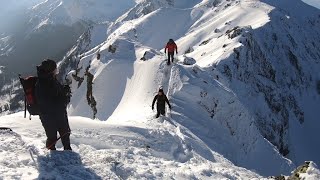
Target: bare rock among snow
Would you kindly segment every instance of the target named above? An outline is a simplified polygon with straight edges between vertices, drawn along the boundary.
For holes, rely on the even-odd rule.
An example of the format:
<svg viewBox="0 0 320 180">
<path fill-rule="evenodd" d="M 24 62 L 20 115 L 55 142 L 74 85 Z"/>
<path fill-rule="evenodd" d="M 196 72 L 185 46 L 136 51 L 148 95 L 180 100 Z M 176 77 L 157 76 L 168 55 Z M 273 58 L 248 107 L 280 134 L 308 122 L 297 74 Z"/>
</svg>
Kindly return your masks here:
<svg viewBox="0 0 320 180">
<path fill-rule="evenodd" d="M 292 175 L 288 177 L 283 176 L 283 175 L 275 177 L 273 177 L 271 178 L 282 180 L 292 180 L 309 179 L 319 179 L 320 177 L 320 172 L 317 166 L 314 162 L 310 161 L 305 161 L 304 164 L 301 165 L 293 171 Z"/>
<path fill-rule="evenodd" d="M 117 48 L 116 47 L 115 45 L 109 45 L 108 50 L 108 52 L 115 53 Z"/>
<path fill-rule="evenodd" d="M 213 39 L 208 39 L 204 41 L 198 46 L 202 46 L 207 44 Z"/>
<path fill-rule="evenodd" d="M 186 65 L 193 65 L 197 62 L 196 61 L 194 58 L 185 56 L 183 57 L 184 59 L 183 60 L 183 64 Z"/>
<path fill-rule="evenodd" d="M 190 53 L 194 51 L 193 47 L 189 47 L 185 52 L 185 54 L 186 54 Z"/>
<path fill-rule="evenodd" d="M 157 55 L 159 55 L 159 53 L 152 49 L 150 49 L 146 51 L 145 52 L 142 58 L 139 59 L 145 61 L 151 59 Z"/>
<path fill-rule="evenodd" d="M 230 39 L 232 39 L 242 34 L 242 33 L 252 29 L 252 27 L 251 26 L 243 27 L 241 27 L 237 26 L 233 28 L 226 31 L 226 33 Z"/>
</svg>

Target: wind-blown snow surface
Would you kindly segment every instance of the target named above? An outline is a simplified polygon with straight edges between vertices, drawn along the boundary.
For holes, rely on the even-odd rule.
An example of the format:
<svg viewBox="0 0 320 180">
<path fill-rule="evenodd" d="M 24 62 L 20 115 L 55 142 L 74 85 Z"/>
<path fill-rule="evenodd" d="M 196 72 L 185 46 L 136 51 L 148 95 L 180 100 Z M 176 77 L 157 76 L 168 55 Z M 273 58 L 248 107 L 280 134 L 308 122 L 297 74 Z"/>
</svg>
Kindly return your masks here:
<svg viewBox="0 0 320 180">
<path fill-rule="evenodd" d="M 104 43 L 81 55 L 77 71 L 72 75 L 84 80 L 77 91 L 75 90 L 70 109 L 70 114 L 92 117 L 118 123 L 143 118 L 150 109 L 150 104 L 159 86 L 163 86 L 174 105 L 173 119 L 196 135 L 210 147 L 238 165 L 255 170 L 264 175 L 290 172 L 293 166 L 291 162 L 281 156 L 278 151 L 292 159 L 297 165 L 306 160 L 313 160 L 319 163 L 319 142 L 303 140 L 308 136 L 317 137 L 319 132 L 310 129 L 317 126 L 316 116 L 317 111 L 310 111 L 309 106 L 317 107 L 318 100 L 306 101 L 305 96 L 319 97 L 308 84 L 316 84 L 315 80 L 306 81 L 305 88 L 309 88 L 313 93 L 307 95 L 303 87 L 296 92 L 293 87 L 299 88 L 297 84 L 304 82 L 300 78 L 311 76 L 317 79 L 316 71 L 319 43 L 317 28 L 319 23 L 316 19 L 320 12 L 297 0 L 289 7 L 289 1 L 276 2 L 272 1 L 201 1 L 194 6 L 189 4 L 188 8 L 178 8 L 164 3 L 162 7 L 143 15 L 133 9 L 119 19 L 116 23 L 110 26 L 107 32 L 108 38 Z M 164 64 L 165 57 L 160 52 L 168 38 L 178 39 L 179 53 L 189 52 L 178 58 L 182 61 L 186 56 L 196 59 L 196 64 L 192 66 L 176 65 L 168 67 Z M 87 72 L 93 74 L 92 94 L 95 100 L 93 104 L 88 97 L 88 90 Z M 305 58 L 313 65 L 302 76 L 301 69 L 310 65 L 299 65 L 299 58 Z M 146 53 L 151 55 L 147 61 L 138 61 Z M 102 55 L 100 60 L 95 58 L 98 52 Z M 74 89 L 81 83 L 73 81 Z M 133 11 L 139 18 L 134 18 Z M 301 41 L 308 39 L 307 44 Z M 273 59 L 281 59 L 280 63 Z M 305 28 L 298 24 L 305 24 Z M 277 49 L 271 49 L 279 45 Z M 140 9 L 138 4 L 135 8 Z M 297 28 L 296 32 L 292 27 Z"/>
<path fill-rule="evenodd" d="M 35 117 L 30 121 L 23 118 L 23 113 L 20 113 L 0 118 L 0 125 L 12 127 L 13 132 L 5 131 L 0 131 L 0 145 L 1 149 L 0 154 L 0 179 L 7 179 L 123 179 L 193 179 L 197 178 L 204 179 L 244 179 L 263 178 L 252 171 L 237 167 L 217 153 L 212 152 L 209 148 L 193 135 L 184 133 L 184 129 L 180 127 L 176 127 L 164 118 L 165 122 L 161 123 L 152 118 L 146 119 L 141 119 L 123 124 L 111 124 L 107 122 L 95 121 L 80 117 L 71 117 L 70 122 L 72 129 L 72 133 L 71 137 L 73 152 L 49 152 L 44 149 L 45 137 L 44 132 L 39 119 Z M 58 144 L 58 149 L 62 149 L 61 144 Z"/>
<path fill-rule="evenodd" d="M 111 60 L 101 59 L 98 61 L 93 55 L 90 68 L 90 73 L 97 75 L 93 81 L 93 90 L 97 103 L 97 109 L 98 113 L 96 117 L 101 120 L 108 118 L 107 122 L 114 124 L 128 124 L 135 122 L 143 121 L 143 119 L 153 119 L 150 104 L 157 88 L 163 86 L 174 104 L 173 108 L 175 112 L 171 114 L 172 119 L 178 123 L 184 130 L 188 137 L 194 135 L 203 143 L 205 147 L 221 154 L 238 165 L 243 166 L 247 168 L 254 169 L 265 175 L 288 173 L 293 167 L 292 163 L 280 155 L 274 146 L 264 139 L 259 133 L 253 122 L 252 118 L 241 105 L 234 95 L 227 89 L 217 82 L 210 86 L 208 86 L 200 79 L 205 78 L 208 82 L 211 78 L 204 75 L 199 75 L 198 79 L 191 76 L 198 76 L 192 72 L 202 73 L 197 69 L 175 66 L 171 68 L 163 61 L 164 57 L 157 56 L 150 60 L 143 62 L 135 61 L 130 58 L 135 56 L 134 47 L 132 43 L 124 40 L 118 40 L 114 43 L 121 53 L 123 49 L 126 49 L 126 53 L 106 55 L 104 51 L 100 51 L 102 56 L 117 60 Z M 86 110 L 91 107 L 86 102 L 86 96 L 84 86 L 81 86 L 79 91 L 74 92 L 71 105 L 69 110 L 71 115 L 76 115 L 92 117 L 92 112 Z M 213 100 L 221 101 L 221 111 L 217 108 L 217 119 L 211 119 L 203 108 L 211 103 L 205 100 L 209 98 Z M 197 101 L 197 95 L 203 94 L 204 95 L 211 90 L 217 93 L 206 97 L 201 101 Z M 201 153 L 202 156 L 210 159 L 211 153 Z M 80 66 L 86 67 L 88 62 L 84 60 Z M 193 145 L 190 150 L 197 151 L 198 147 Z M 190 85 L 194 83 L 201 86 Z M 92 58 L 86 57 L 87 61 Z M 203 85 L 205 89 L 200 88 Z M 269 164 L 273 164 L 272 168 Z M 88 83 L 84 81 L 83 84 Z"/>
<path fill-rule="evenodd" d="M 279 2 L 269 0 L 223 1 L 210 0 L 189 1 L 185 4 L 175 4 L 174 0 L 147 0 L 139 2 L 136 6 L 120 17 L 115 23 L 109 24 L 105 33 L 98 26 L 91 29 L 67 55 L 74 58 L 67 58 L 60 64 L 75 64 L 76 68 L 68 74 L 68 79 L 72 81 L 73 96 L 68 110 L 72 118 L 80 127 L 76 130 L 71 126 L 75 133 L 79 131 L 79 137 L 85 136 L 82 132 L 89 133 L 79 120 L 86 124 L 95 124 L 89 134 L 99 133 L 103 136 L 98 141 L 86 139 L 73 145 L 80 153 L 81 157 L 87 157 L 80 151 L 83 144 L 89 144 L 95 149 L 103 149 L 107 151 L 114 151 L 118 148 L 101 146 L 99 142 L 112 141 L 114 137 L 132 151 L 125 151 L 126 156 L 122 161 L 138 163 L 129 158 L 136 158 L 150 162 L 141 165 L 141 169 L 132 166 L 120 170 L 123 179 L 131 175 L 135 178 L 164 178 L 168 174 L 175 178 L 191 179 L 208 177 L 219 179 L 224 177 L 232 179 L 236 173 L 238 178 L 261 178 L 251 171 L 263 176 L 289 174 L 295 167 L 305 160 L 312 160 L 319 164 L 320 145 L 318 141 L 305 141 L 311 137 L 318 137 L 319 112 L 314 109 L 320 105 L 316 84 L 320 77 L 318 72 L 319 66 L 319 11 L 297 0 L 286 0 Z M 172 112 L 168 113 L 164 123 L 159 123 L 151 109 L 151 102 L 160 85 L 164 88 L 173 107 Z M 221 168 L 225 162 L 251 170 L 241 170 L 229 165 L 233 175 L 217 176 L 215 170 L 198 173 L 199 164 L 205 165 L 217 163 Z M 175 39 L 178 45 L 179 55 L 174 65 L 166 66 L 163 48 L 169 38 Z M 161 161 L 167 164 L 169 160 L 179 165 L 186 172 L 192 172 L 186 177 L 181 176 L 170 164 L 165 171 L 161 165 L 150 165 Z M 134 148 L 148 147 L 157 149 L 151 160 L 143 158 L 140 150 Z M 183 62 L 187 58 L 193 58 L 195 64 L 186 66 Z M 81 116 L 106 122 L 88 121 L 74 116 Z M 201 160 L 195 162 L 196 168 L 189 166 L 195 156 Z M 111 177 L 102 175 L 99 171 L 94 170 L 98 176 Z M 117 158 L 113 167 L 117 169 Z M 167 160 L 158 160 L 158 156 Z M 103 156 L 93 155 L 98 159 Z M 214 164 L 208 169 L 215 169 Z M 97 170 L 102 168 L 97 164 Z M 109 136 L 114 133 L 118 136 Z M 73 137 L 76 142 L 78 137 Z M 133 136 L 138 138 L 134 141 Z M 99 53 L 101 58 L 97 59 Z"/>
</svg>

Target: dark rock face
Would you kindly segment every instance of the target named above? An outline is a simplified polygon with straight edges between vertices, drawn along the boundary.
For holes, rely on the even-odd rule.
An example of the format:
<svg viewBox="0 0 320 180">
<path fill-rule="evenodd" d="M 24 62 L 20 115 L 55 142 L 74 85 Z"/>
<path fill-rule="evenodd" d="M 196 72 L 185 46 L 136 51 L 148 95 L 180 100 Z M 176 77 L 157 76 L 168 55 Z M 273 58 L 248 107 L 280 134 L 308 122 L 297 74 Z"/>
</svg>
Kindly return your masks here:
<svg viewBox="0 0 320 180">
<path fill-rule="evenodd" d="M 87 78 L 87 91 L 86 96 L 88 104 L 91 108 L 93 112 L 93 119 L 95 119 L 97 113 L 97 109 L 96 107 L 97 103 L 93 95 L 93 87 L 92 87 L 94 75 L 93 75 L 88 71 L 90 67 L 89 65 L 86 70 L 85 76 L 86 74 Z"/>
</svg>

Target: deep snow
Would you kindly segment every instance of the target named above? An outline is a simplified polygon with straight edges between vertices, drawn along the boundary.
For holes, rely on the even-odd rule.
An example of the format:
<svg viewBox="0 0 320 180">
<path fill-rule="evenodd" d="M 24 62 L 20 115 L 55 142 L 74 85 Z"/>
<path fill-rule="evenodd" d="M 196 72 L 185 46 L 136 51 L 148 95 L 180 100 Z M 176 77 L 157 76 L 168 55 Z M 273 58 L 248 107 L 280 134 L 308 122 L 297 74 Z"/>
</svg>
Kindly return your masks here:
<svg viewBox="0 0 320 180">
<path fill-rule="evenodd" d="M 8 126 L 12 128 L 14 132 L 0 131 L 1 145 L 0 178 L 5 179 L 49 179 L 53 178 L 58 179 L 172 179 L 192 179 L 196 178 L 207 179 L 242 179 L 262 178 L 259 175 L 246 169 L 237 167 L 217 153 L 213 152 L 203 144 L 191 135 L 185 136 L 182 129 L 169 123 L 167 118 L 162 118 L 165 122 L 162 123 L 153 118 L 145 119 L 140 119 L 127 124 L 114 124 L 106 122 L 96 121 L 81 117 L 71 117 L 70 121 L 72 129 L 72 133 L 71 137 L 73 152 L 49 152 L 44 149 L 45 137 L 43 128 L 39 119 L 35 117 L 30 121 L 23 118 L 23 113 L 18 113 L 0 118 L 0 122 L 1 126 Z M 59 143 L 57 147 L 61 149 L 62 145 Z M 152 112 L 147 115 L 152 116 Z"/>
<path fill-rule="evenodd" d="M 43 150 L 45 137 L 39 120 L 35 118 L 31 121 L 23 120 L 20 113 L 0 118 L 0 125 L 12 127 L 15 133 L 4 133 L 4 137 L 13 144 L 3 151 L 10 154 L 1 164 L 6 168 L 4 178 L 54 177 L 68 178 L 80 169 L 80 177 L 90 178 L 133 179 L 241 179 L 262 178 L 272 175 L 289 174 L 298 165 L 307 159 L 319 163 L 319 141 L 306 141 L 306 139 L 319 136 L 317 118 L 320 113 L 314 109 L 319 106 L 319 97 L 313 84 L 320 75 L 316 74 L 318 67 L 319 31 L 317 31 L 319 10 L 312 8 L 297 0 L 276 2 L 269 0 L 224 1 L 206 0 L 182 1 L 142 0 L 114 22 L 93 27 L 68 54 L 61 66 L 70 58 L 77 63 L 76 68 L 67 75 L 72 82 L 73 97 L 68 109 L 72 131 L 72 146 L 75 153 L 49 153 Z M 167 116 L 155 120 L 151 107 L 151 101 L 161 85 L 163 87 L 173 107 L 171 112 L 167 110 Z M 176 39 L 179 53 L 173 66 L 166 65 L 163 47 L 169 38 Z M 312 166 L 308 178 L 319 177 L 317 168 Z M 185 58 L 193 58 L 195 64 L 186 66 L 183 62 Z M 95 102 L 89 106 L 88 96 L 91 92 L 90 85 Z M 27 149 L 31 149 L 36 162 L 32 160 Z M 289 151 L 287 158 L 283 156 L 287 147 Z M 88 77 L 88 73 L 93 75 L 92 83 Z M 286 56 L 287 51 L 291 52 L 291 59 Z M 62 159 L 73 160 L 70 164 Z M 21 156 L 10 150 L 15 149 Z M 101 58 L 97 59 L 97 53 L 101 54 Z M 54 164 L 65 164 L 60 167 Z"/>
</svg>

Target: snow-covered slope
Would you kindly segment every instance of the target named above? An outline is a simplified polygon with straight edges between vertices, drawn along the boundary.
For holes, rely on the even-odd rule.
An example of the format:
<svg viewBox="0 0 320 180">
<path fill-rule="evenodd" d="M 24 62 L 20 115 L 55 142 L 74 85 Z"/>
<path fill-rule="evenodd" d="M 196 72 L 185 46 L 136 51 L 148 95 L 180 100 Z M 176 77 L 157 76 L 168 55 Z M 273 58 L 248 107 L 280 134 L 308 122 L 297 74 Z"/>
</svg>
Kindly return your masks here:
<svg viewBox="0 0 320 180">
<path fill-rule="evenodd" d="M 168 122 L 161 123 L 156 120 L 146 120 L 132 122 L 132 124 L 120 125 L 122 124 L 114 125 L 104 122 L 78 117 L 72 117 L 70 121 L 72 129 L 72 147 L 75 152 L 47 152 L 43 147 L 45 138 L 43 129 L 39 119 L 35 118 L 31 121 L 22 118 L 23 114 L 21 113 L 0 118 L 1 126 L 10 126 L 15 132 L 1 131 L 0 174 L 0 179 L 113 179 L 192 179 L 196 178 L 205 179 L 242 179 L 263 178 L 255 173 L 246 169 L 237 167 L 220 155 L 211 151 L 208 147 L 192 135 L 185 136 L 183 131 L 180 127 L 176 127 Z M 61 149 L 62 144 L 59 144 L 57 149 Z"/>
<path fill-rule="evenodd" d="M 71 25 L 79 21 L 89 22 L 100 23 L 108 21 L 112 21 L 121 15 L 130 8 L 136 4 L 134 0 L 123 0 L 121 1 L 103 0 L 87 1 L 71 0 L 47 0 L 32 7 L 31 12 L 33 15 L 30 17 L 35 17 L 30 21 L 34 21 L 39 25 L 35 28 L 39 28 L 44 25 L 49 24 L 58 24 Z"/>
<path fill-rule="evenodd" d="M 307 129 L 308 124 L 295 125 L 304 113 L 310 116 L 309 120 L 310 124 L 317 123 L 311 118 L 316 116 L 308 112 L 307 106 L 302 110 L 295 98 L 295 92 L 289 89 L 296 84 L 290 82 L 284 87 L 285 76 L 304 78 L 300 75 L 295 75 L 295 56 L 282 50 L 293 48 L 299 49 L 298 54 L 309 56 L 311 63 L 316 63 L 317 50 L 319 42 L 317 35 L 318 31 L 314 28 L 318 26 L 316 19 L 318 11 L 298 1 L 287 8 L 288 0 L 280 3 L 253 1 L 204 1 L 191 8 L 172 8 L 163 1 L 165 6 L 145 15 L 137 14 L 138 19 L 129 18 L 130 21 L 122 21 L 121 25 L 110 26 L 108 33 L 108 38 L 103 47 L 99 46 L 85 54 L 78 67 L 82 67 L 77 76 L 84 77 L 86 67 L 91 63 L 89 70 L 94 75 L 92 88 L 95 99 L 93 106 L 87 104 L 86 94 L 85 79 L 81 90 L 75 92 L 75 100 L 70 109 L 71 114 L 91 117 L 94 112 L 97 119 L 111 121 L 135 115 L 141 118 L 149 108 L 152 97 L 159 86 L 165 86 L 176 105 L 175 97 L 179 96 L 178 101 L 185 101 L 192 95 L 190 102 L 177 105 L 183 109 L 178 113 L 193 121 L 198 115 L 210 132 L 211 126 L 207 126 L 206 122 L 213 120 L 219 122 L 224 128 L 229 129 L 233 140 L 228 143 L 242 145 L 247 149 L 257 140 L 248 138 L 247 133 L 260 134 L 274 144 L 283 155 L 287 155 L 296 163 L 300 163 L 304 160 L 312 159 L 318 162 L 316 153 L 320 146 L 315 142 L 304 147 L 315 153 L 304 153 L 309 150 L 301 150 L 299 139 L 292 135 L 296 126 Z M 168 38 L 178 39 L 179 52 L 190 52 L 185 56 L 195 58 L 197 66 L 189 70 L 182 66 L 171 69 L 164 68 L 164 64 L 150 65 L 146 62 L 132 62 L 140 59 L 146 51 L 156 56 L 149 61 L 157 61 L 166 59 L 159 52 Z M 229 155 L 233 162 L 238 163 L 242 166 L 259 169 L 256 164 L 248 164 L 248 157 L 241 155 Z M 303 43 L 295 43 L 306 48 L 293 47 L 292 38 L 306 39 L 311 43 L 309 47 Z M 280 97 L 284 103 L 276 110 L 272 100 L 273 94 Z M 189 80 L 196 75 L 189 72 L 204 72 L 195 79 L 204 79 L 203 84 Z M 208 112 L 207 119 L 203 117 L 203 112 L 198 114 L 188 109 L 197 109 L 201 107 Z M 215 81 L 232 94 L 222 93 L 215 87 Z M 272 94 L 265 90 L 272 86 L 278 87 Z M 295 30 L 307 33 L 306 37 L 297 36 Z M 102 56 L 101 60 L 94 59 L 99 50 Z M 312 77 L 317 78 L 314 70 L 308 71 Z M 309 131 L 301 130 L 298 136 L 300 137 Z M 274 64 L 273 59 L 282 59 L 279 64 Z M 170 79 L 171 70 L 176 75 L 175 79 Z M 110 53 L 110 47 L 116 47 L 115 53 Z M 271 49 L 278 45 L 279 53 Z M 186 116 L 187 112 L 192 112 L 192 118 Z M 197 135 L 207 137 L 208 133 L 201 135 L 200 130 Z M 85 109 L 93 108 L 93 112 L 85 111 Z M 253 130 L 243 128 L 251 125 Z M 263 151 L 253 149 L 250 153 Z M 311 131 L 313 136 L 317 136 L 316 131 Z M 221 151 L 227 157 L 228 152 Z M 264 146 L 258 145 L 253 148 L 259 148 Z M 173 87 L 180 83 L 179 88 Z M 82 94 L 81 101 L 78 93 Z M 187 104 L 193 108 L 183 106 Z M 310 33 L 310 28 L 315 30 Z M 188 84 L 185 89 L 183 84 Z M 240 157 L 246 157 L 242 161 Z M 318 102 L 307 102 L 313 104 Z M 305 27 L 298 24 L 305 24 Z M 181 56 L 180 61 L 185 57 Z M 289 115 L 292 111 L 293 116 Z M 185 91 L 190 93 L 181 93 Z"/>
<path fill-rule="evenodd" d="M 180 1 L 170 0 L 140 0 L 137 5 L 121 16 L 113 23 L 91 27 L 89 31 L 82 36 L 60 64 L 60 68 L 72 86 L 73 96 L 68 110 L 74 122 L 70 127 L 76 127 L 73 146 L 81 156 L 85 168 L 90 167 L 94 173 L 86 176 L 116 177 L 108 170 L 114 168 L 114 173 L 122 178 L 180 178 L 184 179 L 203 178 L 219 179 L 224 178 L 260 178 L 272 175 L 289 174 L 298 165 L 307 159 L 320 164 L 319 156 L 320 146 L 319 141 L 307 141 L 311 137 L 319 137 L 317 121 L 320 89 L 319 64 L 320 24 L 319 19 L 320 11 L 297 0 L 274 1 L 270 0 L 243 0 L 239 1 L 227 0 Z M 155 120 L 151 107 L 151 102 L 160 85 L 164 88 L 174 109 L 165 116 Z M 88 152 L 87 147 L 95 152 L 116 152 L 121 155 L 115 161 L 112 155 L 110 168 L 101 169 L 102 160 L 95 167 Z M 179 55 L 174 65 L 167 66 L 162 49 L 169 38 L 175 39 L 178 45 Z M 169 164 L 168 160 L 183 169 L 172 172 L 173 166 L 159 166 L 160 163 Z M 3 117 L 0 124 L 12 126 L 15 120 L 6 120 L 12 117 Z M 122 145 L 116 147 L 100 145 L 114 140 Z M 47 157 L 40 149 L 43 140 L 35 145 L 41 156 Z M 87 142 L 81 141 L 88 133 L 92 135 Z M 93 155 L 96 159 L 110 159 L 102 155 Z M 24 134 L 25 130 L 17 126 L 17 132 Z M 77 116 L 96 119 L 91 121 Z M 209 171 L 199 168 L 209 166 Z M 144 167 L 137 170 L 136 165 Z M 182 171 L 188 175 L 181 176 Z M 118 164 L 121 159 L 119 172 Z M 38 128 L 37 124 L 30 124 Z M 234 166 L 245 167 L 240 169 Z"/>
<path fill-rule="evenodd" d="M 109 21 L 113 21 L 137 3 L 133 0 L 125 0 L 118 2 L 112 0 L 102 1 L 52 0 L 33 0 L 27 1 L 23 0 L 19 1 L 14 0 L 9 2 L 3 2 L 1 7 L 0 16 L 0 65 L 5 67 L 2 72 L 3 77 L 0 82 L 0 87 L 5 87 L 12 86 L 12 81 L 17 80 L 17 74 L 21 74 L 26 76 L 31 74 L 35 75 L 35 66 L 39 64 L 43 59 L 48 58 L 60 61 L 71 47 L 73 47 L 80 36 L 87 31 L 89 27 L 98 26 L 101 32 L 102 27 L 106 29 Z M 18 98 L 8 98 L 9 95 L 5 89 L 0 89 L 0 99 L 6 99 L 6 102 L 0 103 L 0 113 L 9 113 L 15 111 L 21 107 L 22 96 L 18 95 L 22 90 L 13 92 Z M 99 41 L 105 41 L 99 37 Z"/>
</svg>

